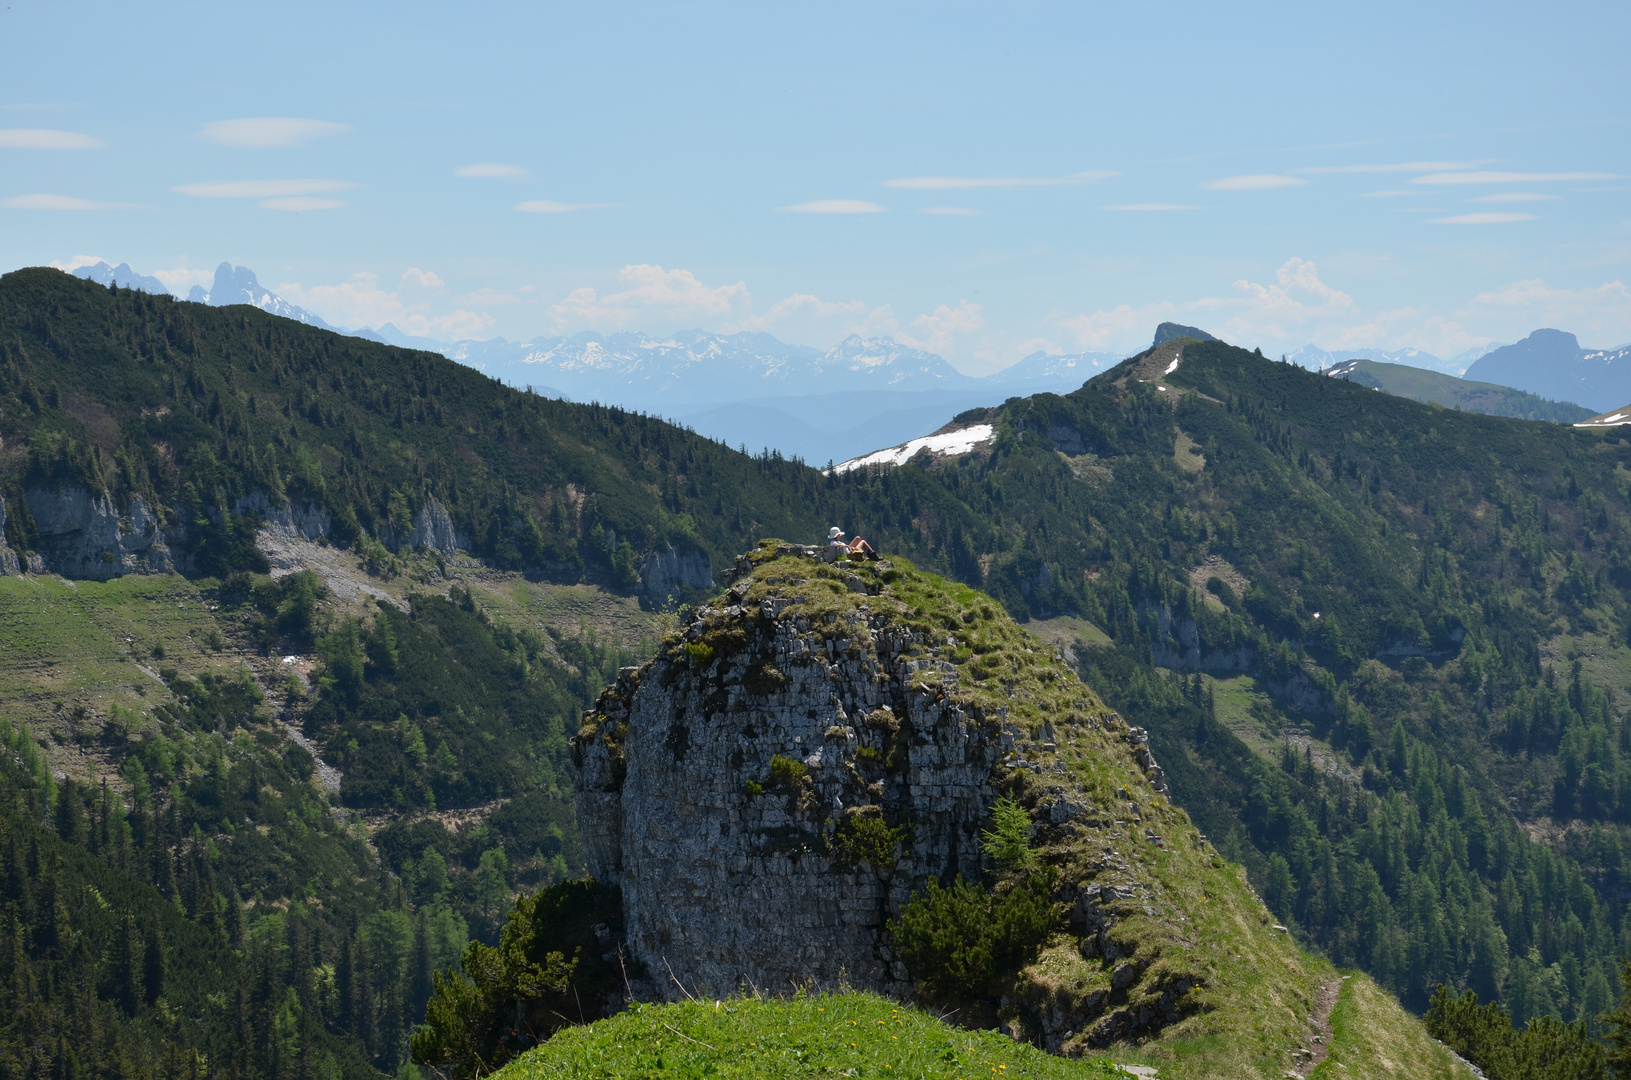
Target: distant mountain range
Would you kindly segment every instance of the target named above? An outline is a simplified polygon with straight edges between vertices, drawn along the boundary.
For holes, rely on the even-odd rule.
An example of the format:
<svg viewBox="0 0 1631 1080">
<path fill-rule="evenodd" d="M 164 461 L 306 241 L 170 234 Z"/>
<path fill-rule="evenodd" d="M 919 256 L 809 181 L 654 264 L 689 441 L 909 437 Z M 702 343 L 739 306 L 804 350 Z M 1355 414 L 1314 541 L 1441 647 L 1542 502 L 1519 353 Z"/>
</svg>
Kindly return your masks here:
<svg viewBox="0 0 1631 1080">
<path fill-rule="evenodd" d="M 158 278 L 137 273 L 126 262 L 114 267 L 102 260 L 94 264 L 81 267 L 73 271 L 74 276 L 106 286 L 113 286 L 158 294 L 169 294 L 170 290 Z"/>
<path fill-rule="evenodd" d="M 1611 349 L 1587 349 L 1580 346 L 1574 334 L 1552 329 L 1539 329 L 1517 343 L 1494 350 L 1470 366 L 1466 376 L 1517 388 L 1548 398 L 1580 402 L 1595 411 L 1604 412 L 1631 403 L 1631 344 Z"/>
<path fill-rule="evenodd" d="M 720 334 L 696 330 L 658 337 L 636 332 L 592 333 L 511 342 L 501 338 L 444 342 L 411 335 L 388 322 L 377 329 L 338 331 L 374 341 L 440 353 L 514 387 L 577 401 L 598 401 L 666 417 L 733 446 L 771 449 L 815 463 L 840 461 L 929 434 L 955 412 L 1041 392 L 1068 393 L 1124 358 L 1113 352 L 1034 353 L 1003 370 L 982 378 L 961 374 L 940 356 L 887 338 L 850 337 L 826 351 L 786 343 L 766 333 Z M 1362 360 L 1346 376 L 1406 396 L 1479 412 L 1561 421 L 1631 403 L 1631 349 L 1585 351 L 1571 334 L 1542 329 L 1516 345 L 1483 345 L 1444 360 L 1418 349 L 1325 351 L 1310 343 L 1286 358 L 1319 371 Z M 215 306 L 243 303 L 325 329 L 339 329 L 261 286 L 252 269 L 221 263 L 209 291 L 195 285 L 186 299 Z M 101 262 L 74 271 L 84 279 L 157 293 L 170 291 L 156 278 Z M 1198 328 L 1166 321 L 1155 329 L 1154 344 L 1184 335 L 1208 342 L 1217 338 Z M 1461 376 L 1482 384 L 1475 389 L 1418 379 L 1411 370 Z M 1505 386 L 1523 392 L 1516 397 L 1499 393 Z M 1586 407 L 1575 417 L 1571 401 Z"/>
<path fill-rule="evenodd" d="M 658 338 L 636 332 L 603 335 L 592 332 L 515 344 L 499 339 L 437 346 L 435 350 L 515 386 L 549 385 L 573 400 L 612 400 L 635 407 L 671 410 L 686 405 L 845 392 L 968 391 L 989 395 L 991 387 L 1004 391 L 1071 390 L 1122 358 L 1115 353 L 1033 354 L 995 375 L 979 378 L 961 374 L 940 356 L 887 339 L 850 336 L 826 351 L 788 344 L 764 333 L 719 334 L 694 330 Z"/>
<path fill-rule="evenodd" d="M 659 338 L 636 332 L 603 335 L 592 333 L 520 343 L 495 340 L 447 345 L 408 338 L 393 327 L 381 327 L 380 341 L 435 350 L 508 384 L 578 401 L 598 400 L 665 416 L 732 445 L 756 451 L 768 447 L 811 462 L 838 461 L 929 433 L 962 409 L 997 404 L 1008 397 L 1039 392 L 1067 393 L 1120 361 L 1121 355 L 1097 351 L 1063 355 L 1036 352 L 1000 372 L 980 379 L 962 374 L 937 355 L 889 339 L 852 336 L 826 351 L 785 343 L 767 334 L 717 334 L 694 330 Z"/>
<path fill-rule="evenodd" d="M 311 313 L 284 300 L 260 284 L 255 273 L 247 267 L 234 267 L 228 261 L 218 265 L 210 291 L 194 285 L 185 299 L 218 307 L 247 303 L 270 313 L 336 332 L 347 333 Z M 103 261 L 73 270 L 74 276 L 105 285 L 112 285 L 157 294 L 171 294 L 171 290 L 156 277 L 138 274 L 126 262 L 114 267 Z M 378 340 L 377 335 L 360 335 Z"/>
</svg>

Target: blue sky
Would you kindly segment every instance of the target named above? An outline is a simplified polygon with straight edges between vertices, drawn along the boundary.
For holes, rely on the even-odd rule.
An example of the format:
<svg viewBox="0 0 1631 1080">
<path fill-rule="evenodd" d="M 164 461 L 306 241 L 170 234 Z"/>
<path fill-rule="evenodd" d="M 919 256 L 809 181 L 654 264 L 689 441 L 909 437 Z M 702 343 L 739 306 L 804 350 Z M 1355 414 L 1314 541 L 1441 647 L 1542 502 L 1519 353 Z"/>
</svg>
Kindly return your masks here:
<svg viewBox="0 0 1631 1080">
<path fill-rule="evenodd" d="M 225 259 L 255 269 L 264 284 L 342 326 L 395 324 L 432 337 L 532 337 L 585 330 L 757 330 L 823 347 L 851 332 L 892 336 L 937 351 L 977 375 L 1036 351 L 1134 350 L 1168 317 L 1265 350 L 1414 346 L 1441 355 L 1555 325 L 1601 347 L 1631 341 L 1631 4 L 1608 4 L 621 5 L 421 4 L 150 5 L 9 0 L 0 12 L 0 269 L 103 258 L 157 274 L 181 294 Z"/>
</svg>

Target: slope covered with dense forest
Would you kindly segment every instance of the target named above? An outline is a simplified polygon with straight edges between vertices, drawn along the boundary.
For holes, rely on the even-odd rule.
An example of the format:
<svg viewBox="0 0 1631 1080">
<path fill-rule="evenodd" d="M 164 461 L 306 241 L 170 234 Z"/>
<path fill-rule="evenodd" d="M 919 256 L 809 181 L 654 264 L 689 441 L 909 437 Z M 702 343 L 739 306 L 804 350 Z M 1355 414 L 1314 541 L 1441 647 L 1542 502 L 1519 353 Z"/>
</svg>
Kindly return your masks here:
<svg viewBox="0 0 1631 1080">
<path fill-rule="evenodd" d="M 1294 931 L 1341 963 L 1361 966 L 1419 1010 L 1439 981 L 1505 1000 L 1516 1016 L 1590 1017 L 1614 997 L 1613 957 L 1631 947 L 1625 920 L 1631 797 L 1629 503 L 1631 444 L 1608 433 L 1440 410 L 1269 361 L 1220 342 L 1168 342 L 1065 396 L 1036 395 L 958 418 L 995 426 L 994 440 L 964 456 L 831 476 L 772 455 L 750 457 L 647 417 L 516 393 L 440 357 L 334 335 L 246 308 L 209 309 L 29 269 L 0 278 L 0 484 L 8 548 L 22 556 L 51 551 L 29 493 L 82 490 L 129 518 L 138 496 L 169 536 L 181 578 L 61 583 L 43 573 L 6 579 L 6 634 L 25 627 L 42 676 L 7 703 L 57 762 L 81 762 L 73 787 L 37 779 L 20 813 L 80 851 L 99 833 L 59 835 L 64 789 L 88 821 L 102 807 L 98 772 L 135 851 L 118 896 L 158 896 L 196 921 L 241 903 L 244 971 L 277 971 L 257 987 L 342 1041 L 333 1058 L 395 1069 L 419 1000 L 410 953 L 445 962 L 469 934 L 494 939 L 505 897 L 575 870 L 575 830 L 560 778 L 561 745 L 578 711 L 629 655 L 587 634 L 546 635 L 498 616 L 484 574 L 519 590 L 582 581 L 653 606 L 697 593 L 727 559 L 765 535 L 813 539 L 833 521 L 926 568 L 983 589 L 1069 656 L 1110 705 L 1149 729 L 1176 798 Z M 278 507 L 327 515 L 326 552 L 346 550 L 397 603 L 357 605 L 287 575 L 272 584 L 255 532 Z M 400 952 L 389 987 L 335 991 L 346 948 Z M 215 877 L 213 906 L 176 898 L 156 849 L 175 867 L 202 850 Z M 407 544 L 435 500 L 479 566 Z M 289 718 L 343 777 L 327 796 L 280 724 Z M 126 613 L 100 627 L 102 654 L 71 635 L 97 603 Z M 41 1020 L 26 1040 L 35 1056 L 86 1031 Z M 273 662 L 285 652 L 316 660 L 290 693 Z M 111 962 L 107 935 L 85 941 L 90 969 Z M 117 712 L 67 676 L 120 692 Z M 434 815 L 478 805 L 479 829 Z M 146 947 L 147 900 L 126 906 Z M 184 627 L 157 656 L 161 620 Z M 167 830 L 136 834 L 144 813 Z"/>
<path fill-rule="evenodd" d="M 1113 638 L 1113 647 L 1076 649 L 1083 670 L 1112 704 L 1149 723 L 1177 795 L 1230 856 L 1245 861 L 1274 910 L 1342 962 L 1362 965 L 1420 1009 L 1438 981 L 1506 999 L 1519 1020 L 1551 1012 L 1589 1019 L 1613 997 L 1615 956 L 1627 950 L 1623 854 L 1631 812 L 1624 703 L 1631 692 L 1626 563 L 1631 446 L 1616 436 L 1436 409 L 1272 362 L 1220 343 L 1188 343 L 1178 352 L 1143 354 L 1066 397 L 1036 396 L 975 417 L 998 427 L 991 451 L 927 469 L 967 512 L 941 561 L 1035 619 L 1082 615 Z M 912 497 L 892 497 L 915 467 L 839 481 L 921 525 Z"/>
</svg>

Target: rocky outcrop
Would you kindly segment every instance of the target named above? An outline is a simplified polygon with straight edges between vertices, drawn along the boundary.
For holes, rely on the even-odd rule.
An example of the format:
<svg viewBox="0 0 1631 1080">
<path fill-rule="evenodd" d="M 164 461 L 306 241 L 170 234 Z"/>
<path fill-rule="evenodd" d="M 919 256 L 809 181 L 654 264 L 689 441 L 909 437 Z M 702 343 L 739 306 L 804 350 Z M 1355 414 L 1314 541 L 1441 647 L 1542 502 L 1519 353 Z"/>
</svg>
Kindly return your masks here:
<svg viewBox="0 0 1631 1080">
<path fill-rule="evenodd" d="M 329 513 L 317 505 L 308 503 L 304 508 L 297 508 L 293 503 L 275 504 L 265 490 L 257 490 L 236 500 L 232 512 L 241 515 L 254 515 L 260 519 L 262 529 L 270 531 L 273 535 L 286 539 L 325 540 L 329 535 L 332 522 Z"/>
<path fill-rule="evenodd" d="M 66 577 L 105 580 L 133 573 L 169 573 L 177 569 L 170 545 L 171 536 L 142 498 L 134 495 L 122 515 L 106 493 L 94 493 L 82 486 L 56 489 L 34 488 L 23 492 L 38 533 L 41 566 Z"/>
<path fill-rule="evenodd" d="M 640 592 L 650 603 L 661 605 L 684 596 L 687 590 L 708 589 L 714 586 L 713 571 L 707 555 L 696 549 L 682 554 L 670 544 L 649 553 L 641 567 Z"/>
<path fill-rule="evenodd" d="M 982 859 L 973 829 L 995 797 L 993 767 L 1012 741 L 999 716 L 967 709 L 945 698 L 941 687 L 956 674 L 902 655 L 914 640 L 879 616 L 856 615 L 831 621 L 777 616 L 773 599 L 752 613 L 732 603 L 693 611 L 684 644 L 642 669 L 626 669 L 601 703 L 595 730 L 573 744 L 581 822 L 593 875 L 622 888 L 629 949 L 656 972 L 670 965 L 693 993 L 726 994 L 745 984 L 785 990 L 810 981 L 833 986 L 843 979 L 897 995 L 911 992 L 910 977 L 885 946 L 884 923 L 928 876 L 978 875 Z M 867 817 L 911 826 L 910 848 L 889 866 L 845 865 L 831 843 L 846 823 Z M 868 765 L 896 758 L 894 771 Z M 738 627 L 756 623 L 751 641 Z"/>
<path fill-rule="evenodd" d="M 457 534 L 447 508 L 433 497 L 429 497 L 415 518 L 414 529 L 407 539 L 407 544 L 427 547 L 450 555 L 467 546 Z"/>
<path fill-rule="evenodd" d="M 22 572 L 18 555 L 9 545 L 6 539 L 5 529 L 7 518 L 7 509 L 5 499 L 0 496 L 0 575 L 16 575 Z"/>
<path fill-rule="evenodd" d="M 991 880 L 980 834 L 999 795 L 1018 797 L 1030 814 L 1046 859 L 1056 867 L 1063 936 L 1036 965 L 1017 975 L 1001 1006 L 1014 1034 L 1064 1054 L 1148 1034 L 1195 1011 L 1191 991 L 1205 979 L 1167 948 L 1177 940 L 1173 900 L 1147 870 L 1146 850 L 1212 867 L 1210 848 L 1163 796 L 1166 784 L 1142 730 L 1128 726 L 988 600 L 960 587 L 963 602 L 946 602 L 953 587 L 892 563 L 826 565 L 816 550 L 781 546 L 740 561 L 721 600 L 694 609 L 650 664 L 623 669 L 571 742 L 578 817 L 592 874 L 621 889 L 627 952 L 651 975 L 635 995 L 656 998 L 842 984 L 907 997 L 915 981 L 891 949 L 888 923 L 928 881 Z"/>
<path fill-rule="evenodd" d="M 1158 665 L 1179 670 L 1193 670 L 1224 677 L 1252 670 L 1256 663 L 1257 651 L 1253 642 L 1243 637 L 1234 637 L 1224 641 L 1209 643 L 1203 640 L 1200 627 L 1192 616 L 1175 614 L 1169 605 L 1146 603 L 1140 606 L 1140 614 L 1153 622 L 1152 661 Z"/>
<path fill-rule="evenodd" d="M 381 522 L 378 539 L 393 550 L 421 547 L 451 555 L 467 546 L 467 541 L 458 535 L 450 514 L 445 506 L 433 496 L 427 499 L 414 516 L 412 528 L 405 533 L 399 531 L 387 522 Z"/>
</svg>

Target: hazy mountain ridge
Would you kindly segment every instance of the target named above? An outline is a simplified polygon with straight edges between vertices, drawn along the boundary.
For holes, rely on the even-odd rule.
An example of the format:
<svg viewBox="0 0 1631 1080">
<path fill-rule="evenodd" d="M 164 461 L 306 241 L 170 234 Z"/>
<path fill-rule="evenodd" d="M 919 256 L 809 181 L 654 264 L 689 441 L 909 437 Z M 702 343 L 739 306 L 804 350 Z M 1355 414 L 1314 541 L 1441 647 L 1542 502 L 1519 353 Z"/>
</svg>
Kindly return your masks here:
<svg viewBox="0 0 1631 1080">
<path fill-rule="evenodd" d="M 1574 334 L 1549 328 L 1537 330 L 1519 342 L 1492 351 L 1470 366 L 1466 376 L 1513 387 L 1548 398 L 1576 401 L 1597 411 L 1607 411 L 1631 402 L 1631 345 L 1610 349 L 1583 349 Z"/>
<path fill-rule="evenodd" d="M 111 266 L 103 260 L 90 265 L 80 267 L 72 272 L 74 276 L 106 286 L 133 289 L 155 294 L 171 294 L 168 288 L 159 278 L 140 274 L 133 270 L 128 263 L 121 263 L 116 267 Z"/>
</svg>

